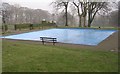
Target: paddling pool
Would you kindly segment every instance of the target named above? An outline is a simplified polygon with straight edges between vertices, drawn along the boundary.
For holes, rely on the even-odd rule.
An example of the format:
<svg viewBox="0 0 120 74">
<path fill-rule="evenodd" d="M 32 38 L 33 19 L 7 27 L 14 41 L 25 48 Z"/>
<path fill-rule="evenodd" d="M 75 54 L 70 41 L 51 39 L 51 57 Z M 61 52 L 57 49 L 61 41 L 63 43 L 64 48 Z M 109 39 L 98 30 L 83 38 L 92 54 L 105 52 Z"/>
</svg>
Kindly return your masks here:
<svg viewBox="0 0 120 74">
<path fill-rule="evenodd" d="M 111 35 L 117 31 L 118 30 L 105 30 L 89 29 L 84 29 L 72 28 L 74 29 L 68 28 L 63 28 L 65 29 L 61 28 L 63 29 L 50 29 L 38 31 L 31 32 L 19 34 L 7 36 L 1 37 L 2 38 L 12 39 L 23 40 L 30 40 L 37 41 L 41 41 L 40 38 L 41 37 L 50 37 L 57 38 L 57 42 L 64 43 L 76 44 L 89 45 L 97 45 Z"/>
</svg>

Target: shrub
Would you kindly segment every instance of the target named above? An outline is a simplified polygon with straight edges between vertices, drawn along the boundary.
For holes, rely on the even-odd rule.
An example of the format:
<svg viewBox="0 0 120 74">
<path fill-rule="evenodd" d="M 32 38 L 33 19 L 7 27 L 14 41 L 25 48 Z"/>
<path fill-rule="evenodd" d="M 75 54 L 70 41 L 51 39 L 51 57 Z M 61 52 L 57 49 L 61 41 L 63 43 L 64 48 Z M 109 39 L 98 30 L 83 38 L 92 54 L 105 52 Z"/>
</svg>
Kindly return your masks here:
<svg viewBox="0 0 120 74">
<path fill-rule="evenodd" d="M 2 25 L 2 31 L 7 31 L 8 29 L 8 25 Z"/>
</svg>

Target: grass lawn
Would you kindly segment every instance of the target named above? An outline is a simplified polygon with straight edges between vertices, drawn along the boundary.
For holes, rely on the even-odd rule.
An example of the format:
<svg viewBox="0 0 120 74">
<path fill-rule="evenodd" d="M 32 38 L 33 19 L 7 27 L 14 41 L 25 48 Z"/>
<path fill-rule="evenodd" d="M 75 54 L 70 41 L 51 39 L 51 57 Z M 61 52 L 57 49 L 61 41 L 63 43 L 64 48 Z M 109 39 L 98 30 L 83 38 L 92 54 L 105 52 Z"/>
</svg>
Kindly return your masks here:
<svg viewBox="0 0 120 74">
<path fill-rule="evenodd" d="M 118 56 L 117 52 L 103 51 L 98 51 L 87 49 L 75 49 L 68 47 L 63 47 L 48 45 L 44 45 L 31 43 L 27 43 L 23 41 L 13 41 L 3 40 L 3 47 L 2 51 L 3 63 L 3 72 L 117 72 L 118 70 Z"/>
</svg>

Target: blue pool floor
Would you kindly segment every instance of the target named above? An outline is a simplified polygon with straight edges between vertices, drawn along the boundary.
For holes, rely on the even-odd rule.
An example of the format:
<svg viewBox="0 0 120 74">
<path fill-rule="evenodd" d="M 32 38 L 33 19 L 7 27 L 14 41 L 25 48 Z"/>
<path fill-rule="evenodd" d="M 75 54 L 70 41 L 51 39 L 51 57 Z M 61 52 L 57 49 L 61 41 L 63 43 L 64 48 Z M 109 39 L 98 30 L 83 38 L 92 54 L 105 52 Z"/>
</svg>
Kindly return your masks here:
<svg viewBox="0 0 120 74">
<path fill-rule="evenodd" d="M 104 30 L 88 29 L 71 29 L 65 28 L 67 29 L 50 29 L 38 31 L 26 33 L 18 34 L 14 35 L 6 36 L 3 38 L 13 39 L 24 40 L 28 40 L 41 41 L 40 38 L 41 37 L 52 37 L 57 38 L 57 42 L 65 43 L 76 44 L 91 45 L 97 45 L 111 35 L 118 30 Z"/>
</svg>

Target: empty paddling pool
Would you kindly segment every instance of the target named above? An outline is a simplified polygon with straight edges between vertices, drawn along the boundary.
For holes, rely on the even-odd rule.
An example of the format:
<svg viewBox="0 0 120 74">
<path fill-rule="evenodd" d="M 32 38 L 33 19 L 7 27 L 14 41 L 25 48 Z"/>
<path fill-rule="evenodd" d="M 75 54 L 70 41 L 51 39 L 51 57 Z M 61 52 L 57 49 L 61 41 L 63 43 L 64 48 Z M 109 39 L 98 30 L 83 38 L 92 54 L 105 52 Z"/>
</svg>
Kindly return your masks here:
<svg viewBox="0 0 120 74">
<path fill-rule="evenodd" d="M 111 35 L 118 30 L 105 30 L 89 29 L 79 29 L 75 28 L 71 29 L 70 28 L 66 28 L 64 29 L 50 29 L 38 31 L 26 33 L 19 34 L 7 36 L 4 36 L 4 38 L 11 39 L 25 40 L 29 40 L 40 41 L 40 37 L 50 37 L 57 38 L 57 42 L 64 43 L 76 44 L 91 45 L 97 45 Z"/>
</svg>

